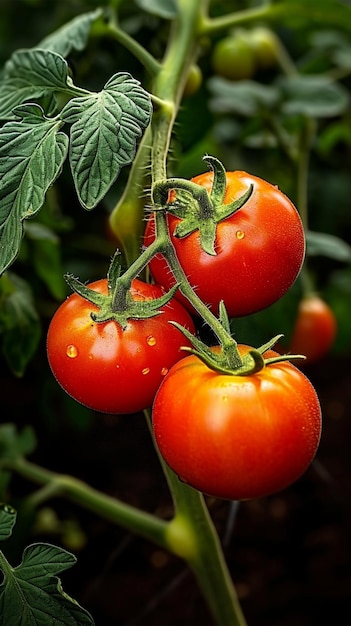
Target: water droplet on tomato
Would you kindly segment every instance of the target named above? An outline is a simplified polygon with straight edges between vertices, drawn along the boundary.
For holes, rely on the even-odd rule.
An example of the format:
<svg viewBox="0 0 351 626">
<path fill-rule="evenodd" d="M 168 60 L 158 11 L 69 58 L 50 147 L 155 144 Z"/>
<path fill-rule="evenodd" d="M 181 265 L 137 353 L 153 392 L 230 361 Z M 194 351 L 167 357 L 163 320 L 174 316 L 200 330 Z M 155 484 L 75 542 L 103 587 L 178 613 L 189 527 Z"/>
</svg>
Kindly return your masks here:
<svg viewBox="0 0 351 626">
<path fill-rule="evenodd" d="M 66 355 L 70 358 L 76 358 L 78 355 L 78 350 L 76 346 L 72 345 L 68 345 L 66 351 Z"/>
<path fill-rule="evenodd" d="M 240 240 L 244 238 L 245 237 L 245 233 L 241 230 L 237 230 L 239 231 L 236 231 L 236 238 Z"/>
<path fill-rule="evenodd" d="M 147 367 L 143 369 L 142 372 L 143 375 L 147 375 L 150 371 L 150 368 Z"/>
<path fill-rule="evenodd" d="M 154 336 L 150 335 L 147 339 L 147 341 L 146 339 L 148 345 L 150 346 L 154 346 L 156 344 L 156 340 Z"/>
<path fill-rule="evenodd" d="M 167 372 L 168 374 L 169 369 L 167 367 L 163 367 L 161 370 L 161 374 L 162 376 L 166 376 Z"/>
</svg>

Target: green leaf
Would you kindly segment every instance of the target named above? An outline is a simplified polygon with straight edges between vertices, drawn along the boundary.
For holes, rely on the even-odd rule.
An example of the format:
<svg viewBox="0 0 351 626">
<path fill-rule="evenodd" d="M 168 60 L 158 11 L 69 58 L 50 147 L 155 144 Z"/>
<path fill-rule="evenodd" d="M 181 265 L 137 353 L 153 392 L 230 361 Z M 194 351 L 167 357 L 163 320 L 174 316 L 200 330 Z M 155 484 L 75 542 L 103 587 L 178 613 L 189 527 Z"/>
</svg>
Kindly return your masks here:
<svg viewBox="0 0 351 626">
<path fill-rule="evenodd" d="M 37 444 L 34 430 L 30 426 L 24 427 L 19 433 L 16 426 L 14 423 L 5 423 L 0 426 L 0 458 L 13 460 L 31 454 L 35 449 Z"/>
<path fill-rule="evenodd" d="M 230 81 L 223 78 L 215 76 L 208 81 L 208 86 L 213 95 L 210 102 L 212 110 L 218 113 L 235 113 L 247 117 L 251 117 L 265 110 L 274 108 L 279 101 L 280 96 L 279 91 L 276 87 L 261 84 L 255 81 L 245 80 L 237 82 Z"/>
<path fill-rule="evenodd" d="M 36 105 L 24 105 L 16 108 L 14 112 L 19 119 L 7 122 L 0 131 L 0 274 L 14 261 L 18 253 L 23 233 L 22 220 L 31 217 L 42 207 L 47 190 L 60 173 L 68 150 L 68 136 L 58 131 L 64 123 L 58 119 L 49 119 L 45 117 L 41 108 Z"/>
<path fill-rule="evenodd" d="M 0 552 L 0 565 L 4 575 L 4 580 L 0 588 L 0 606 L 1 624 L 8 626 L 86 626 L 94 624 L 92 616 L 64 592 L 57 574 L 73 566 L 76 562 L 76 557 L 63 549 L 49 544 L 39 543 L 28 546 L 24 551 L 21 564 L 14 568 L 10 566 L 4 555 Z"/>
<path fill-rule="evenodd" d="M 58 54 L 49 50 L 35 49 L 17 50 L 7 62 L 5 66 L 0 89 L 0 118 L 5 119 L 13 118 L 12 112 L 13 108 L 25 102 L 37 100 L 44 95 L 54 94 L 55 92 L 68 90 L 68 66 L 65 60 Z"/>
<path fill-rule="evenodd" d="M 99 19 L 103 14 L 103 10 L 99 8 L 96 10 L 77 16 L 41 41 L 36 47 L 53 51 L 65 57 L 73 50 L 82 50 L 86 47 L 88 39 L 93 23 Z"/>
<path fill-rule="evenodd" d="M 178 11 L 178 4 L 177 0 L 135 0 L 135 3 L 142 9 L 150 13 L 166 19 L 173 19 L 177 15 Z"/>
<path fill-rule="evenodd" d="M 310 256 L 316 256 L 318 255 L 327 257 L 342 262 L 351 262 L 351 246 L 338 237 L 327 233 L 308 231 L 306 234 L 307 254 Z"/>
<path fill-rule="evenodd" d="M 16 522 L 17 513 L 12 507 L 6 504 L 2 503 L 0 505 L 0 542 L 10 537 L 12 533 L 12 530 Z"/>
<path fill-rule="evenodd" d="M 339 0 L 277 0 L 270 5 L 267 14 L 267 18 L 273 21 L 277 21 L 279 25 L 286 24 L 290 27 L 298 27 L 313 23 L 331 28 L 336 27 L 346 31 L 351 32 L 351 6 Z"/>
<path fill-rule="evenodd" d="M 27 221 L 25 224 L 25 235 L 27 239 L 31 241 L 30 251 L 32 262 L 37 274 L 44 283 L 53 297 L 59 300 L 64 299 L 66 292 L 66 285 L 63 277 L 64 271 L 62 266 L 59 239 L 55 232 L 43 224 L 36 222 Z"/>
<path fill-rule="evenodd" d="M 15 274 L 9 273 L 0 279 L 2 287 L 4 279 L 6 282 L 5 290 L 0 295 L 1 308 L 0 315 L 0 327 L 2 334 L 2 350 L 8 365 L 14 374 L 18 376 L 22 376 L 29 361 L 32 357 L 36 350 L 41 336 L 41 329 L 40 320 L 34 304 L 32 293 L 28 283 Z"/>
<path fill-rule="evenodd" d="M 319 118 L 333 117 L 342 114 L 349 108 L 350 102 L 350 97 L 348 91 L 342 86 L 323 75 L 302 75 L 298 76 L 281 78 L 279 82 L 284 100 L 282 107 L 283 113 L 291 115 L 297 114 L 301 114 Z"/>
<path fill-rule="evenodd" d="M 61 113 L 62 120 L 71 124 L 70 161 L 73 177 L 80 202 L 87 209 L 93 208 L 104 196 L 119 174 L 121 167 L 132 162 L 136 151 L 136 142 L 149 122 L 151 114 L 151 102 L 149 96 L 135 79 L 129 73 L 120 73 L 113 76 L 106 84 L 101 92 L 73 99 L 65 106 Z"/>
</svg>

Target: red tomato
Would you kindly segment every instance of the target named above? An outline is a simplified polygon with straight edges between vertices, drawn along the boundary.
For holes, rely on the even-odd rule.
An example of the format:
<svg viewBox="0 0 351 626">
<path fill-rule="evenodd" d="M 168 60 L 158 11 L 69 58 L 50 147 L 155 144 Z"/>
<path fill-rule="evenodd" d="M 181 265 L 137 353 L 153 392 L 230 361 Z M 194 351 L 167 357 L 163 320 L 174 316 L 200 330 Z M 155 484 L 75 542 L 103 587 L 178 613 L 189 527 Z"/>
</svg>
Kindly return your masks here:
<svg viewBox="0 0 351 626">
<path fill-rule="evenodd" d="M 218 224 L 215 249 L 217 254 L 213 256 L 203 251 L 200 245 L 199 230 L 183 238 L 177 238 L 173 233 L 180 218 L 167 214 L 171 239 L 180 263 L 190 282 L 200 298 L 217 314 L 220 300 L 224 300 L 229 316 L 236 317 L 250 314 L 269 306 L 277 300 L 288 290 L 295 280 L 301 268 L 305 252 L 305 238 L 300 216 L 291 201 L 275 186 L 259 178 L 240 171 L 227 172 L 227 186 L 224 202 L 229 203 L 241 196 L 253 184 L 253 192 L 248 201 L 233 215 Z M 155 281 L 168 289 L 175 281 L 162 255 L 158 255 L 150 261 L 150 269 Z M 214 174 L 210 171 L 191 179 L 195 182 L 210 191 Z M 149 246 L 154 238 L 154 218 L 152 214 L 146 228 L 144 243 Z M 188 301 L 178 291 L 176 296 L 190 311 L 194 312 Z"/>
<path fill-rule="evenodd" d="M 171 366 L 185 354 L 179 348 L 189 343 L 180 331 L 169 323 L 169 319 L 175 321 L 194 332 L 193 321 L 187 312 L 174 298 L 163 308 L 161 314 L 145 320 L 130 319 L 124 331 L 116 321 L 98 323 L 93 321 L 90 314 L 98 308 L 77 294 L 72 294 L 58 309 L 52 319 L 47 335 L 47 351 L 49 363 L 56 379 L 66 392 L 78 401 L 96 411 L 123 414 L 136 412 L 151 406 L 157 389 Z M 151 300 L 161 296 L 164 292 L 160 286 L 146 284 L 136 278 L 132 284 L 131 294 L 134 300 Z M 107 294 L 107 279 L 101 279 L 89 285 L 94 291 Z"/>
<path fill-rule="evenodd" d="M 333 312 L 327 303 L 322 299 L 316 295 L 312 295 L 301 300 L 298 308 L 298 312 L 289 349 L 289 352 L 293 354 L 302 354 L 306 356 L 307 363 L 316 361 L 325 355 L 331 347 L 334 341 L 337 329 L 336 320 Z"/>
<path fill-rule="evenodd" d="M 289 362 L 270 364 L 257 373 L 245 376 L 224 375 L 211 370 L 198 357 L 191 355 L 174 365 L 162 383 L 156 395 L 153 407 L 153 426 L 156 442 L 164 459 L 183 481 L 206 494 L 221 498 L 237 500 L 257 498 L 271 494 L 287 487 L 302 475 L 314 457 L 319 443 L 321 431 L 321 413 L 318 398 L 312 385 L 302 372 Z M 238 346 L 241 354 L 248 350 L 248 346 Z M 264 357 L 276 355 L 274 351 L 268 351 Z"/>
</svg>

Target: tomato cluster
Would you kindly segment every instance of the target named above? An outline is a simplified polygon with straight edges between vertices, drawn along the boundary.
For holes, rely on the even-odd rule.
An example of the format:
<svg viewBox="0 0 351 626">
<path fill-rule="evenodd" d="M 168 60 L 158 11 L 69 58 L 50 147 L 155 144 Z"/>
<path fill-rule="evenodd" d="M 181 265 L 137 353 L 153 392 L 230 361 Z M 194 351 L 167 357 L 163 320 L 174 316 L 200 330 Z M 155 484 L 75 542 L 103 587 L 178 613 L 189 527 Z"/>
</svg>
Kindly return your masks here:
<svg viewBox="0 0 351 626">
<path fill-rule="evenodd" d="M 264 27 L 258 27 L 252 30 L 238 30 L 219 40 L 215 45 L 212 56 L 212 65 L 215 73 L 227 79 L 235 81 L 253 78 L 257 71 L 274 67 L 277 63 L 279 52 L 279 46 L 278 39 L 272 31 Z"/>
<path fill-rule="evenodd" d="M 156 284 L 148 284 L 134 277 L 127 292 L 117 290 L 121 274 L 100 280 L 69 296 L 54 315 L 48 331 L 47 348 L 49 363 L 58 382 L 73 398 L 96 411 L 121 414 L 137 412 L 152 406 L 155 441 L 164 459 L 180 478 L 195 488 L 213 496 L 232 499 L 245 499 L 264 496 L 287 487 L 305 471 L 316 453 L 321 433 L 321 412 L 315 389 L 301 371 L 269 348 L 274 341 L 259 349 L 237 345 L 231 337 L 221 301 L 230 317 L 250 314 L 270 305 L 284 294 L 296 279 L 304 259 L 305 241 L 301 220 L 293 204 L 276 186 L 244 172 L 226 172 L 218 167 L 191 180 L 189 188 L 211 208 L 206 225 L 203 215 L 196 221 L 193 207 L 183 216 L 181 185 L 169 192 L 163 215 L 169 247 L 155 248 L 155 254 L 149 254 L 149 267 Z M 182 293 L 182 283 L 176 291 L 175 276 L 187 276 L 186 284 L 216 316 L 220 313 L 221 326 L 236 354 L 231 366 L 223 347 L 208 348 L 197 338 L 192 314 L 196 313 L 196 297 L 188 299 Z M 147 222 L 143 254 L 147 254 L 151 244 L 157 243 L 156 219 L 153 213 Z M 97 304 L 114 290 L 113 305 Z M 210 227 L 212 244 L 203 238 Z M 295 340 L 305 334 L 299 325 Z M 181 348 L 195 351 L 189 357 Z M 118 301 L 116 292 L 124 294 L 124 299 Z M 174 271 L 174 255 L 180 272 Z M 155 308 L 146 310 L 151 301 Z"/>
</svg>

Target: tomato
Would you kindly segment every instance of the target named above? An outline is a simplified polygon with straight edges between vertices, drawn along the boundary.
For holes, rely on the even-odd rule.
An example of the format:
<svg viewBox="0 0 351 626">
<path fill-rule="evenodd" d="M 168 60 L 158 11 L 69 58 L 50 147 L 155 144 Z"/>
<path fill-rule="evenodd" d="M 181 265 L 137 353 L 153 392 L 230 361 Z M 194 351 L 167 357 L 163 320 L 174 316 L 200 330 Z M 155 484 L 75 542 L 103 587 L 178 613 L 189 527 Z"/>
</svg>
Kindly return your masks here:
<svg viewBox="0 0 351 626">
<path fill-rule="evenodd" d="M 258 68 L 267 69 L 273 67 L 277 64 L 279 49 L 278 39 L 272 31 L 264 27 L 258 27 L 248 33 L 250 43 L 254 51 L 256 62 Z"/>
<path fill-rule="evenodd" d="M 190 344 L 180 331 L 169 323 L 170 320 L 176 321 L 194 333 L 193 321 L 185 309 L 173 298 L 162 310 L 161 314 L 145 320 L 129 319 L 124 331 L 116 321 L 94 322 L 90 314 L 98 310 L 96 306 L 74 293 L 63 302 L 52 318 L 47 335 L 47 351 L 49 363 L 56 379 L 66 392 L 79 402 L 97 411 L 120 414 L 133 413 L 151 406 L 155 394 L 161 382 L 171 366 L 185 355 L 179 347 Z M 132 283 L 131 293 L 134 300 L 151 300 L 161 296 L 164 292 L 160 286 L 150 285 L 136 279 Z M 101 279 L 89 285 L 93 290 L 107 295 L 107 279 Z"/>
<path fill-rule="evenodd" d="M 214 70 L 218 75 L 231 80 L 238 80 L 249 79 L 254 75 L 256 67 L 255 56 L 254 51 L 247 38 L 242 34 L 234 34 L 236 35 L 225 37 L 217 42 L 214 48 L 212 58 L 212 65 Z"/>
<path fill-rule="evenodd" d="M 298 311 L 289 348 L 289 352 L 295 354 L 302 354 L 306 356 L 307 363 L 316 361 L 325 355 L 331 347 L 334 341 L 337 329 L 336 320 L 333 312 L 327 303 L 317 295 L 312 295 L 302 299 L 298 307 Z"/>
<path fill-rule="evenodd" d="M 167 217 L 171 237 L 179 262 L 198 296 L 217 314 L 220 300 L 225 302 L 229 316 L 234 317 L 247 315 L 269 306 L 281 297 L 295 281 L 303 262 L 305 251 L 305 238 L 300 216 L 291 201 L 276 187 L 260 178 L 242 171 L 226 172 L 227 186 L 223 202 L 226 204 L 241 196 L 253 184 L 253 192 L 248 201 L 230 217 L 218 223 L 215 248 L 216 256 L 210 255 L 201 249 L 198 230 L 183 238 L 177 238 L 173 233 L 180 218 L 170 214 Z M 168 289 L 175 281 L 162 255 L 157 255 L 150 262 L 150 270 L 156 282 Z M 209 171 L 191 180 L 210 191 L 214 174 Z M 144 242 L 147 247 L 154 240 L 154 218 L 152 213 L 146 227 Z M 194 312 L 185 298 L 178 291 L 176 296 L 190 311 Z"/>
<path fill-rule="evenodd" d="M 153 426 L 156 443 L 165 461 L 179 476 L 182 481 L 207 494 L 220 498 L 237 500 L 257 498 L 282 490 L 299 478 L 311 463 L 318 447 L 321 433 L 321 411 L 317 395 L 311 383 L 300 370 L 287 361 L 267 365 L 259 372 L 245 376 L 220 374 L 210 369 L 196 355 L 191 355 L 174 365 L 162 383 L 156 395 L 153 407 Z M 268 358 L 278 353 L 269 350 L 264 356 Z M 242 345 L 238 347 L 242 354 L 250 348 Z"/>
<path fill-rule="evenodd" d="M 183 95 L 187 97 L 194 95 L 197 92 L 201 85 L 203 77 L 201 68 L 197 64 L 193 64 L 190 68 L 185 85 Z"/>
</svg>

